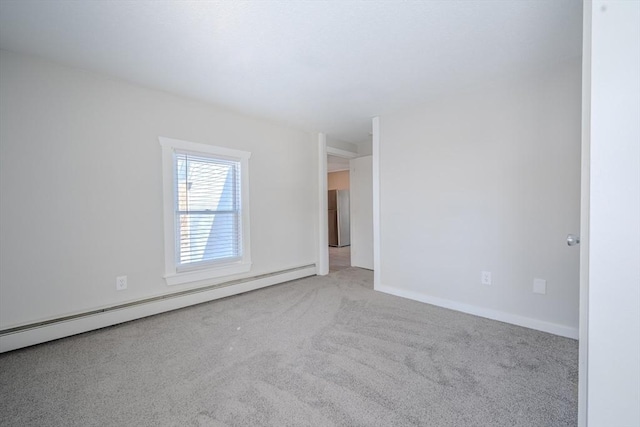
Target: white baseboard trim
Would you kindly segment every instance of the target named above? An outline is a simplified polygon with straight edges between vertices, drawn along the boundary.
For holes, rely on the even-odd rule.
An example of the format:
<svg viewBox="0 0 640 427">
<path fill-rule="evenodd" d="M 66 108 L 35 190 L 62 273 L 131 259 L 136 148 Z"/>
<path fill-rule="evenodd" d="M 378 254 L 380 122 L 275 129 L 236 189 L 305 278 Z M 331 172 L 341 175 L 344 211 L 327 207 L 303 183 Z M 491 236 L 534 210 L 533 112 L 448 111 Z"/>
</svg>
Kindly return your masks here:
<svg viewBox="0 0 640 427">
<path fill-rule="evenodd" d="M 376 286 L 375 290 L 385 293 L 441 307 L 486 318 L 516 325 L 549 333 L 560 336 L 574 339 L 578 339 L 578 329 L 571 327 L 499 311 L 439 298 L 412 291 L 403 290 L 387 286 Z"/>
<path fill-rule="evenodd" d="M 102 328 L 161 313 L 250 291 L 285 282 L 310 276 L 316 275 L 316 265 L 310 265 L 305 267 L 287 270 L 283 272 L 263 275 L 244 281 L 234 281 L 232 285 L 216 287 L 211 289 L 201 290 L 195 290 L 191 293 L 175 295 L 167 295 L 162 298 L 134 305 L 128 305 L 121 308 L 110 309 L 96 313 L 20 330 L 0 336 L 0 353 L 17 349 Z"/>
</svg>

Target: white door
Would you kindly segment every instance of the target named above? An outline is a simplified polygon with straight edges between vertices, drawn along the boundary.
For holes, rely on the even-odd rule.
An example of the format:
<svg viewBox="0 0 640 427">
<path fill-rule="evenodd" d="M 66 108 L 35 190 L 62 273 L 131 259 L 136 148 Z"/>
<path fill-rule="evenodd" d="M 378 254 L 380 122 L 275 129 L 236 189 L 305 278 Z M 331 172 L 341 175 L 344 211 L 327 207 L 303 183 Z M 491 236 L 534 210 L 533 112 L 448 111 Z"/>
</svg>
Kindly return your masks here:
<svg viewBox="0 0 640 427">
<path fill-rule="evenodd" d="M 588 283 L 583 283 L 583 298 L 588 295 L 587 318 L 581 325 L 581 351 L 587 338 L 587 355 L 581 354 L 581 384 L 587 386 L 587 400 L 581 400 L 581 411 L 587 410 L 586 421 L 582 413 L 581 423 L 590 427 L 603 426 L 640 426 L 640 220 L 640 1 L 595 1 L 584 3 L 587 18 L 586 22 L 585 55 L 591 55 L 583 72 L 588 85 L 582 97 L 590 109 L 590 124 L 585 132 L 590 140 L 589 170 L 590 186 L 588 268 Z"/>
<path fill-rule="evenodd" d="M 350 160 L 350 179 L 351 201 L 351 266 L 358 267 L 369 269 L 373 269 L 373 187 L 372 164 L 372 156 L 366 156 Z"/>
</svg>

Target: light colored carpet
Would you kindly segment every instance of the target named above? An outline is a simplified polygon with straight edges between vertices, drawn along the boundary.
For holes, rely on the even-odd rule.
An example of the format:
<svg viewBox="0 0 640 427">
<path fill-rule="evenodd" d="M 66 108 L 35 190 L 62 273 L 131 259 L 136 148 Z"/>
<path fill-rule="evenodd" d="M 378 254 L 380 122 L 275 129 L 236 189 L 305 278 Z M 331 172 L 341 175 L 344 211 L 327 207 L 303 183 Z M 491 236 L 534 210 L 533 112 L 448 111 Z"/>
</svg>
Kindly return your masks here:
<svg viewBox="0 0 640 427">
<path fill-rule="evenodd" d="M 577 424 L 577 341 L 567 339 L 379 293 L 372 291 L 372 271 L 348 268 L 323 277 L 308 278 L 0 355 L 0 424 L 10 426 L 333 426 L 572 426 Z"/>
</svg>

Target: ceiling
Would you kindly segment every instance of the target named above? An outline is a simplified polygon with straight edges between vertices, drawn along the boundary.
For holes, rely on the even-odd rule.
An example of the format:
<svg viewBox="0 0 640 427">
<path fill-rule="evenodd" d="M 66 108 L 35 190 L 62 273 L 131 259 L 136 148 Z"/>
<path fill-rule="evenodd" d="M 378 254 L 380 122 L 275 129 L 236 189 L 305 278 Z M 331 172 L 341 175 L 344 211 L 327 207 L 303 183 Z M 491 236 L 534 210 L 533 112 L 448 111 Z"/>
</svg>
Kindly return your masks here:
<svg viewBox="0 0 640 427">
<path fill-rule="evenodd" d="M 578 0 L 390 1 L 75 1 L 0 0 L 0 48 L 44 57 L 66 64 L 111 75 L 136 83 L 202 100 L 251 115 L 281 121 L 299 128 L 322 132 L 345 141 L 359 143 L 368 139 L 372 117 L 415 106 L 453 86 L 471 85 L 475 82 L 532 68 L 549 66 L 581 54 L 582 1 Z"/>
</svg>

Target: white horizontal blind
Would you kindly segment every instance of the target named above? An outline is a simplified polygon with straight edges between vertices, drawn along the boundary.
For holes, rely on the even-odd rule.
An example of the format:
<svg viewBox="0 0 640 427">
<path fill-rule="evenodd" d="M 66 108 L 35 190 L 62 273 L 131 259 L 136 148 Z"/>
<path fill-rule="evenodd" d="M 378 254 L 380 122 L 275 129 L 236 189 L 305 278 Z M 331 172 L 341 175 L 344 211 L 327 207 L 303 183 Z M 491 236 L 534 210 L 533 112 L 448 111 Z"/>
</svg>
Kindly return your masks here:
<svg viewBox="0 0 640 427">
<path fill-rule="evenodd" d="M 174 155 L 175 198 L 176 240 L 176 266 L 182 270 L 209 264 L 239 260 L 242 256 L 240 185 L 240 162 L 175 150 Z"/>
</svg>

